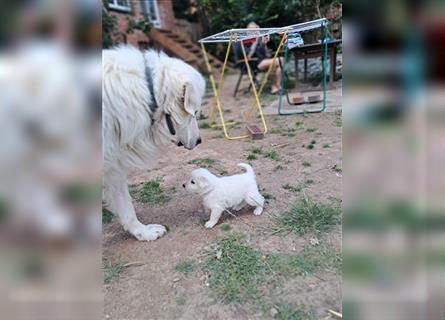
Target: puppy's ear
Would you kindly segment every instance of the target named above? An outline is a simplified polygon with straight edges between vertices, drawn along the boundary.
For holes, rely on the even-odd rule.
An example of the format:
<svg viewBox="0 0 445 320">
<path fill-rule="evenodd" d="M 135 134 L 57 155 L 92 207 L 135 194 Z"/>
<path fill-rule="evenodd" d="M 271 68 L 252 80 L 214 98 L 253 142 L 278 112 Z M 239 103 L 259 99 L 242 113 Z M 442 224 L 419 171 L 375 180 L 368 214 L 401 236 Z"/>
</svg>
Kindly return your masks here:
<svg viewBox="0 0 445 320">
<path fill-rule="evenodd" d="M 198 176 L 196 179 L 196 182 L 199 188 L 202 189 L 207 188 L 209 184 L 209 183 L 206 177 L 202 176 Z"/>
<path fill-rule="evenodd" d="M 193 86 L 189 83 L 184 83 L 182 89 L 182 98 L 181 96 L 182 105 L 185 111 L 191 115 L 195 115 L 196 109 L 195 111 L 196 106 L 194 107 L 195 102 L 194 99 L 194 95 L 195 95 Z"/>
</svg>

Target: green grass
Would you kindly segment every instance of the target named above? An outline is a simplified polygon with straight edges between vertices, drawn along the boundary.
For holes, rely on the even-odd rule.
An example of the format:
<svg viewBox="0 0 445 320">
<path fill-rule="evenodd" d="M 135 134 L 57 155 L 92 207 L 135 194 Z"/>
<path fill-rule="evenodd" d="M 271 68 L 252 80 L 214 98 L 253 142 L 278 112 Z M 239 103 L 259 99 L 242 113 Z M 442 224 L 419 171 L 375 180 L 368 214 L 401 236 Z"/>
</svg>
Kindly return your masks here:
<svg viewBox="0 0 445 320">
<path fill-rule="evenodd" d="M 104 284 L 109 284 L 114 281 L 116 280 L 122 275 L 126 268 L 123 264 L 118 263 L 114 263 L 110 260 L 104 260 L 103 263 L 103 280 Z"/>
<path fill-rule="evenodd" d="M 215 139 L 221 139 L 225 137 L 223 133 L 218 133 L 220 134 L 213 135 L 212 138 Z"/>
<path fill-rule="evenodd" d="M 232 230 L 231 229 L 231 226 L 228 224 L 223 224 L 221 227 L 222 230 L 227 232 L 228 231 Z"/>
<path fill-rule="evenodd" d="M 331 204 L 313 202 L 312 200 L 305 196 L 297 201 L 289 208 L 289 210 L 280 215 L 276 216 L 274 219 L 276 224 L 284 231 L 294 232 L 299 235 L 312 234 L 319 234 L 330 231 L 336 225 L 340 224 L 341 220 L 340 215 L 341 211 L 339 206 Z"/>
<path fill-rule="evenodd" d="M 280 164 L 281 165 L 277 165 L 274 169 L 274 171 L 285 170 L 286 168 L 286 167 Z"/>
<path fill-rule="evenodd" d="M 296 121 L 295 124 L 296 127 L 300 127 L 304 126 L 304 122 L 302 121 Z"/>
<path fill-rule="evenodd" d="M 302 188 L 301 186 L 294 186 L 288 183 L 286 183 L 282 185 L 282 188 L 289 191 L 294 192 L 301 192 Z"/>
<path fill-rule="evenodd" d="M 338 127 L 342 127 L 342 110 L 339 110 L 335 111 L 335 125 Z"/>
<path fill-rule="evenodd" d="M 274 195 L 273 197 L 273 194 L 267 192 L 263 192 L 261 193 L 264 198 L 266 201 L 269 200 L 276 199 Z"/>
<path fill-rule="evenodd" d="M 279 153 L 275 150 L 271 150 L 273 151 L 269 151 L 265 153 L 264 152 L 264 157 L 269 158 L 276 161 L 279 161 L 280 159 Z"/>
<path fill-rule="evenodd" d="M 264 150 L 263 151 L 262 147 L 256 147 L 250 150 L 252 152 L 250 153 L 257 154 L 263 154 Z"/>
<path fill-rule="evenodd" d="M 257 158 L 257 156 L 256 155 L 251 153 L 252 154 L 248 154 L 246 157 L 247 160 L 256 160 Z"/>
<path fill-rule="evenodd" d="M 102 223 L 105 224 L 111 223 L 113 218 L 113 213 L 106 209 L 107 208 L 102 208 Z"/>
<path fill-rule="evenodd" d="M 314 147 L 314 145 L 313 144 L 309 144 L 308 146 L 307 144 L 307 149 L 313 149 Z"/>
<path fill-rule="evenodd" d="M 330 144 L 323 144 L 323 148 L 330 148 Z"/>
<path fill-rule="evenodd" d="M 317 131 L 317 128 L 314 128 L 310 127 L 312 128 L 308 128 L 307 127 L 306 132 L 313 132 Z"/>
<path fill-rule="evenodd" d="M 138 200 L 139 202 L 159 205 L 167 203 L 171 198 L 171 194 L 174 193 L 175 189 L 174 187 L 169 189 L 170 190 L 166 190 L 161 186 L 161 182 L 160 178 L 155 180 L 150 180 L 142 184 L 136 185 L 130 185 L 129 188 L 130 193 L 134 199 Z"/>
<path fill-rule="evenodd" d="M 183 297 L 176 297 L 175 301 L 177 305 L 183 306 L 184 304 L 185 306 L 186 301 L 187 300 Z"/>
<path fill-rule="evenodd" d="M 210 168 L 214 167 L 213 166 L 216 162 L 216 160 L 209 158 L 198 158 L 189 161 L 186 163 L 191 164 L 200 167 L 209 169 Z"/>
<path fill-rule="evenodd" d="M 264 281 L 265 271 L 265 265 L 260 252 L 246 245 L 242 236 L 234 234 L 217 242 L 213 249 L 207 252 L 208 257 L 204 263 L 203 271 L 210 275 L 209 281 L 209 285 L 215 296 L 218 300 L 224 303 L 242 303 L 259 296 L 258 285 Z"/>
<path fill-rule="evenodd" d="M 301 252 L 295 254 L 277 253 L 272 254 L 267 257 L 267 260 L 272 269 L 277 273 L 287 279 L 288 278 L 300 276 L 306 276 L 314 273 L 322 269 L 327 269 L 335 271 L 339 271 L 341 267 L 341 252 L 337 251 L 332 245 L 322 244 L 317 246 L 313 246 L 309 245 L 305 246 Z"/>
<path fill-rule="evenodd" d="M 337 163 L 333 168 L 335 172 L 340 173 L 342 173 L 342 167 L 337 165 Z"/>
<path fill-rule="evenodd" d="M 315 320 L 317 319 L 313 310 L 309 310 L 306 306 L 296 305 L 292 303 L 284 302 L 280 302 L 273 305 L 274 308 L 277 312 L 273 319 L 282 320 Z"/>
<path fill-rule="evenodd" d="M 298 193 L 296 192 L 300 192 L 314 182 L 312 179 L 308 179 L 303 182 L 304 183 L 300 183 L 297 185 L 292 185 L 289 183 L 284 183 L 282 186 L 282 188 L 291 192 Z"/>
<path fill-rule="evenodd" d="M 269 133 L 275 134 L 279 134 L 282 136 L 287 136 L 292 137 L 296 135 L 296 133 L 294 133 L 298 130 L 296 128 L 282 127 L 275 127 L 270 130 Z"/>
<path fill-rule="evenodd" d="M 187 259 L 177 263 L 174 268 L 174 271 L 182 273 L 186 275 L 192 273 L 196 270 L 196 265 L 194 261 L 189 259 Z"/>
<path fill-rule="evenodd" d="M 302 164 L 304 167 L 311 167 L 311 163 L 307 161 L 303 161 Z"/>
<path fill-rule="evenodd" d="M 206 122 L 202 122 L 199 124 L 199 128 L 202 129 L 206 129 L 210 128 L 210 124 L 209 126 L 208 122 L 204 121 Z"/>
</svg>

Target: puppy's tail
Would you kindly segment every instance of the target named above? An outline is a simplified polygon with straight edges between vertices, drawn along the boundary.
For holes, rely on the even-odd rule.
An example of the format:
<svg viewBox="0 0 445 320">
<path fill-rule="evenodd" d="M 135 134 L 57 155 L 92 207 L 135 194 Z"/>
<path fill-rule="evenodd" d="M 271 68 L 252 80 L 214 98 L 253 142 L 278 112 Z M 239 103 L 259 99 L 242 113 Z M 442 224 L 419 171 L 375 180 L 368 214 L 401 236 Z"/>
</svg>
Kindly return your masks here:
<svg viewBox="0 0 445 320">
<path fill-rule="evenodd" d="M 255 178 L 255 174 L 253 168 L 248 164 L 244 163 L 240 163 L 237 165 L 245 169 L 247 173 L 254 176 Z"/>
</svg>

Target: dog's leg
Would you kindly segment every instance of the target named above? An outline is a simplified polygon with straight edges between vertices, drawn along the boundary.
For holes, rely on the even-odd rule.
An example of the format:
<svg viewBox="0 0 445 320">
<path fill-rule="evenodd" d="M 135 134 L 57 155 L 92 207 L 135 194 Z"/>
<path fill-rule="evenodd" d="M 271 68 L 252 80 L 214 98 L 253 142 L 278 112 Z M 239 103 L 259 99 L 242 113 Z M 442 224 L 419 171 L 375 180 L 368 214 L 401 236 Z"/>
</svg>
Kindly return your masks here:
<svg viewBox="0 0 445 320">
<path fill-rule="evenodd" d="M 256 207 L 253 213 L 256 215 L 261 215 L 264 205 L 264 199 L 259 192 L 255 192 L 253 193 L 247 193 L 245 201 L 250 205 Z"/>
<path fill-rule="evenodd" d="M 238 211 L 242 209 L 245 205 L 245 202 L 244 201 L 239 204 L 233 207 L 233 209 L 234 211 Z"/>
<path fill-rule="evenodd" d="M 223 210 L 219 209 L 211 209 L 211 215 L 209 221 L 206 222 L 205 225 L 206 228 L 212 228 L 216 225 L 220 218 L 222 214 Z"/>
<path fill-rule="evenodd" d="M 113 213 L 117 214 L 124 229 L 129 232 L 139 240 L 144 241 L 150 241 L 155 240 L 165 234 L 167 230 L 164 226 L 155 224 L 145 225 L 138 221 L 128 189 L 126 178 L 124 175 L 120 175 L 118 179 L 113 179 L 113 187 L 107 191 L 113 191 L 108 195 L 106 196 L 108 205 Z"/>
</svg>

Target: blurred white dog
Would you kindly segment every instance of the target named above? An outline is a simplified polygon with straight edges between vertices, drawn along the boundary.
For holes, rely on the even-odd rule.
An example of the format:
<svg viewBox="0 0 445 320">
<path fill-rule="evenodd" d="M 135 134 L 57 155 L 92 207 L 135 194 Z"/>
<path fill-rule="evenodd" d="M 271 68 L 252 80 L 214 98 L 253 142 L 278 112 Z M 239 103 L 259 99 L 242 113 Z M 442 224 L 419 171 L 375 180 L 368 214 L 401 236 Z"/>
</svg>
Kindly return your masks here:
<svg viewBox="0 0 445 320">
<path fill-rule="evenodd" d="M 125 46 L 103 52 L 103 138 L 104 160 L 104 198 L 106 206 L 114 213 L 118 215 L 121 223 L 125 229 L 140 240 L 154 240 L 166 233 L 166 227 L 156 224 L 144 225 L 137 219 L 127 185 L 127 174 L 129 170 L 138 168 L 145 170 L 153 166 L 160 147 L 173 144 L 184 147 L 190 150 L 201 142 L 196 116 L 200 110 L 205 88 L 205 81 L 198 71 L 181 60 L 169 57 L 165 54 L 153 51 L 141 52 L 133 47 Z"/>
<path fill-rule="evenodd" d="M 206 222 L 205 227 L 210 228 L 216 225 L 224 210 L 231 208 L 236 211 L 241 209 L 247 204 L 255 207 L 253 214 L 258 215 L 262 213 L 264 205 L 264 198 L 259 192 L 254 171 L 252 167 L 245 163 L 240 163 L 239 166 L 243 167 L 246 171 L 245 173 L 226 177 L 218 177 L 214 175 L 206 169 L 202 168 L 193 170 L 191 174 L 191 180 L 182 185 L 187 191 L 198 194 L 203 197 L 203 203 L 205 208 L 211 211 L 210 219 Z"/>
</svg>

